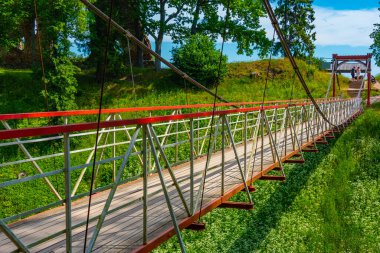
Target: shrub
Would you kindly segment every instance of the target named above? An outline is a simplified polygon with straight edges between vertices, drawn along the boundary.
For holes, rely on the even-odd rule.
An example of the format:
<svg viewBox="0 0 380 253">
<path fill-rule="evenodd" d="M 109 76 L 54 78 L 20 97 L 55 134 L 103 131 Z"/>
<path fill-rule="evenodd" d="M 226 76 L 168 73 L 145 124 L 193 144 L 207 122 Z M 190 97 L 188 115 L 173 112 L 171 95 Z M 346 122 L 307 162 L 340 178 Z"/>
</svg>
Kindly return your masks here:
<svg viewBox="0 0 380 253">
<path fill-rule="evenodd" d="M 77 90 L 77 81 L 75 76 L 79 71 L 80 69 L 74 65 L 72 63 L 69 58 L 65 57 L 58 57 L 52 59 L 53 67 L 47 71 L 46 79 L 47 85 L 47 89 L 49 101 L 49 106 L 54 110 L 68 110 L 76 108 L 75 97 Z M 44 94 L 44 90 L 42 93 Z"/>
<path fill-rule="evenodd" d="M 181 46 L 172 50 L 174 64 L 180 69 L 205 86 L 213 86 L 222 80 L 226 75 L 228 70 L 227 67 L 227 56 L 223 55 L 221 61 L 221 65 L 219 79 L 218 75 L 220 56 L 220 52 L 215 49 L 215 43 L 206 36 L 202 35 L 194 35 L 185 41 L 184 45 Z"/>
</svg>

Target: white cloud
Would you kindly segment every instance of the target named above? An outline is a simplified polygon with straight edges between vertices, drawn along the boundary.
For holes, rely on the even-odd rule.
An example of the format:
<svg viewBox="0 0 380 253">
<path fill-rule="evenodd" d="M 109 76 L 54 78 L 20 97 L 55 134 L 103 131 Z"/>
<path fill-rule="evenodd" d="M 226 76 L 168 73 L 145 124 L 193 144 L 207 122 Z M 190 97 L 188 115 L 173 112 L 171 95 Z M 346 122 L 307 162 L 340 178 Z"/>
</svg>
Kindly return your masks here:
<svg viewBox="0 0 380 253">
<path fill-rule="evenodd" d="M 379 13 L 377 9 L 346 10 L 337 10 L 315 6 L 315 15 L 316 19 L 315 22 L 317 37 L 316 44 L 321 46 L 336 45 L 365 46 L 369 47 L 372 43 L 372 40 L 369 36 L 373 29 L 373 24 L 380 22 Z"/>
<path fill-rule="evenodd" d="M 316 35 L 316 44 L 322 46 L 337 46 L 341 45 L 358 46 L 364 46 L 369 47 L 373 42 L 369 36 L 372 32 L 374 27 L 373 23 L 380 23 L 379 12 L 377 9 L 346 10 L 338 10 L 316 6 L 314 6 L 315 12 L 315 22 L 314 20 Z M 267 37 L 271 39 L 272 38 L 273 28 L 270 22 L 269 18 L 265 17 L 260 19 L 260 23 L 267 33 Z"/>
</svg>

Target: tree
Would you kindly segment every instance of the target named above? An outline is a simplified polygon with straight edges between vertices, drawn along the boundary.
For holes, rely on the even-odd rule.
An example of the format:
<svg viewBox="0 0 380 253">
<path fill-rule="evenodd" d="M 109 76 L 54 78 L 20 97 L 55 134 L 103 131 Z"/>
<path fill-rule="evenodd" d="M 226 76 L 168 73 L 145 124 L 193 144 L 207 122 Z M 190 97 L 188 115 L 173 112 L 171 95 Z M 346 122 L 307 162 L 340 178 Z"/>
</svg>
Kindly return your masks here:
<svg viewBox="0 0 380 253">
<path fill-rule="evenodd" d="M 23 0 L 17 1 L 9 0 L 5 0 L 0 3 L 0 52 L 1 64 L 8 67 L 29 68 L 34 60 L 33 58 L 36 54 L 36 36 L 33 29 L 34 27 L 34 22 L 35 18 L 33 8 L 33 0 Z"/>
<path fill-rule="evenodd" d="M 256 49 L 262 57 L 267 53 L 270 46 L 270 41 L 267 39 L 265 30 L 260 26 L 260 17 L 264 17 L 265 13 L 261 1 L 257 0 L 221 0 L 217 1 L 213 0 L 197 0 L 193 6 L 189 14 L 191 17 L 189 22 L 191 25 L 187 33 L 182 34 L 183 37 L 179 37 L 177 41 L 181 41 L 182 39 L 190 34 L 194 34 L 199 33 L 208 35 L 216 40 L 223 32 L 225 24 L 225 18 L 228 1 L 230 6 L 230 15 L 227 27 L 226 41 L 231 41 L 237 43 L 238 50 L 238 54 L 252 55 Z M 220 16 L 220 10 L 224 10 L 224 15 Z"/>
<path fill-rule="evenodd" d="M 83 8 L 81 4 L 75 0 L 57 0 L 53 1 L 45 0 L 36 1 L 38 12 L 38 27 L 40 35 L 39 37 L 41 45 L 44 60 L 45 76 L 46 79 L 43 79 L 47 87 L 47 95 L 44 90 L 42 94 L 49 97 L 49 110 L 65 110 L 76 108 L 75 99 L 77 81 L 75 76 L 79 70 L 72 62 L 70 48 L 72 44 L 70 38 L 75 38 L 79 31 L 83 26 L 78 18 L 78 14 Z M 39 74 L 42 73 L 37 69 L 34 73 Z M 33 29 L 38 28 L 33 26 Z"/>
<path fill-rule="evenodd" d="M 109 45 L 109 56 L 108 60 L 109 64 L 113 68 L 109 68 L 110 74 L 116 76 L 123 74 L 126 70 L 126 66 L 129 65 L 129 50 L 131 53 L 132 65 L 140 67 L 144 67 L 144 59 L 149 59 L 149 56 L 139 47 L 133 43 L 129 43 L 129 48 L 127 39 L 115 30 L 111 30 Z M 142 7 L 144 3 L 143 1 L 135 0 L 114 0 L 114 7 L 112 15 L 112 19 L 128 30 L 141 41 L 146 43 L 147 36 L 144 31 L 143 23 L 144 16 Z M 106 46 L 107 28 L 107 23 L 95 15 L 89 14 L 88 19 L 89 26 L 88 28 L 89 32 L 86 39 L 87 43 L 82 46 L 89 51 L 88 63 L 96 65 L 96 77 L 99 82 L 101 79 L 102 70 L 104 67 L 104 55 L 103 53 Z M 101 10 L 108 15 L 110 15 L 110 0 L 96 0 L 96 6 Z"/>
<path fill-rule="evenodd" d="M 220 57 L 220 51 L 215 49 L 215 43 L 211 39 L 204 35 L 196 34 L 187 39 L 181 47 L 173 49 L 173 61 L 175 65 L 197 80 L 199 82 L 207 86 L 211 86 L 217 84 L 227 73 L 227 57 L 223 55 L 221 60 Z M 220 63 L 220 72 L 219 69 L 219 61 Z"/>
<path fill-rule="evenodd" d="M 144 27 L 147 33 L 152 36 L 155 42 L 155 52 L 161 56 L 162 50 L 162 45 L 165 35 L 168 35 L 172 37 L 176 36 L 186 29 L 187 21 L 186 15 L 191 9 L 194 4 L 195 0 L 158 0 L 160 1 L 152 0 L 142 0 L 142 12 L 145 16 L 144 23 Z M 159 59 L 155 59 L 155 68 L 157 71 L 161 69 L 161 63 Z"/>
<path fill-rule="evenodd" d="M 277 8 L 274 10 L 280 26 L 292 53 L 295 57 L 302 58 L 312 57 L 314 54 L 315 47 L 314 43 L 316 39 L 315 26 L 313 23 L 315 19 L 314 14 L 314 10 L 312 6 L 313 0 L 279 0 Z M 284 55 L 281 44 L 280 42 L 276 42 L 274 48 L 274 54 L 276 55 L 280 54 Z"/>
<path fill-rule="evenodd" d="M 370 48 L 371 48 L 373 52 L 374 58 L 377 64 L 380 65 L 380 24 L 374 24 L 374 29 L 370 36 L 374 41 Z M 380 7 L 378 10 L 380 11 Z"/>
<path fill-rule="evenodd" d="M 72 109 L 74 106 L 74 97 L 76 90 L 76 84 L 75 73 L 79 70 L 71 63 L 70 52 L 71 41 L 68 38 L 74 38 L 80 26 L 78 17 L 79 3 L 75 0 L 57 0 L 53 1 L 47 0 L 20 0 L 16 1 L 12 0 L 4 0 L 0 5 L 0 19 L 1 23 L 0 36 L 0 45 L 6 58 L 13 54 L 20 56 L 18 61 L 13 57 L 12 64 L 18 64 L 13 67 L 26 67 L 30 68 L 34 61 L 33 68 L 34 74 L 44 82 L 47 86 L 47 95 L 44 88 L 42 92 L 44 96 L 50 97 L 50 110 L 63 109 Z M 42 77 L 42 67 L 39 55 L 43 54 L 45 75 L 46 79 Z"/>
</svg>

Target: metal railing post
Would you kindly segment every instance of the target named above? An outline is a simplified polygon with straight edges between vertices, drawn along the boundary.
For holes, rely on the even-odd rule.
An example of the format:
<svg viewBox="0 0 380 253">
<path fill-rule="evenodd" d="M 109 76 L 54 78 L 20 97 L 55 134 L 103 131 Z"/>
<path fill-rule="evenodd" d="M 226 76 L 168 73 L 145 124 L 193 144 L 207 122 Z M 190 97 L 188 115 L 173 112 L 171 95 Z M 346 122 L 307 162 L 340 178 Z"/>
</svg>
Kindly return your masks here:
<svg viewBox="0 0 380 253">
<path fill-rule="evenodd" d="M 72 229 L 71 208 L 71 183 L 70 162 L 70 138 L 69 133 L 64 133 L 64 165 L 65 187 L 65 210 L 66 232 L 66 252 L 72 252 Z M 68 124 L 68 120 L 66 116 L 65 119 L 65 124 Z"/>
<path fill-rule="evenodd" d="M 244 122 L 244 175 L 247 176 L 247 113 L 245 113 Z"/>
<path fill-rule="evenodd" d="M 221 196 L 225 195 L 224 194 L 225 188 L 224 182 L 225 184 L 225 121 L 226 123 L 225 115 L 223 115 L 222 118 L 222 127 L 221 131 L 222 141 L 221 143 L 222 147 L 222 164 L 221 185 Z"/>
<path fill-rule="evenodd" d="M 190 120 L 190 209 L 191 215 L 193 215 L 195 211 L 194 208 L 194 121 L 192 117 Z"/>
<path fill-rule="evenodd" d="M 147 205 L 148 199 L 147 189 L 148 187 L 148 181 L 147 152 L 148 149 L 147 144 L 147 125 L 143 125 L 142 128 L 142 144 L 143 164 L 143 214 L 143 244 L 145 245 L 147 242 L 147 219 L 148 203 Z"/>
</svg>

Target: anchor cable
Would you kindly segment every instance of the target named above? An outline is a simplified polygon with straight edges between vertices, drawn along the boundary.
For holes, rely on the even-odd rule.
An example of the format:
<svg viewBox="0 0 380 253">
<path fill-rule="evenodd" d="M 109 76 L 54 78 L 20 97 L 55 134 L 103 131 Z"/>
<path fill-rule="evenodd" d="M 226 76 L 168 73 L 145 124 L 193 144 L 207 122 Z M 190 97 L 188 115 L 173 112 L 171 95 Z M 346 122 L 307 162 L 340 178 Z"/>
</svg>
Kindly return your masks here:
<svg viewBox="0 0 380 253">
<path fill-rule="evenodd" d="M 275 29 L 282 45 L 286 56 L 288 57 L 295 72 L 303 87 L 303 88 L 313 104 L 315 106 L 316 110 L 327 123 L 334 127 L 336 127 L 325 115 L 322 111 L 312 95 L 303 77 L 293 56 L 288 45 L 279 25 L 272 8 L 269 2 L 269 0 L 263 0 L 263 3 L 266 10 L 273 26 Z"/>
<path fill-rule="evenodd" d="M 86 252 L 87 242 L 88 230 L 90 218 L 91 205 L 94 185 L 95 175 L 95 167 L 97 155 L 97 151 L 99 134 L 101 118 L 102 105 L 103 101 L 104 87 L 106 79 L 106 71 L 108 63 L 108 51 L 110 42 L 111 26 L 112 15 L 114 6 L 114 0 L 110 0 L 110 13 L 107 30 L 106 49 L 105 47 L 104 58 L 103 63 L 104 63 L 102 71 L 101 86 L 99 104 L 99 108 L 97 118 L 97 127 L 95 143 L 93 161 L 92 167 L 91 182 L 90 188 L 88 205 L 87 212 L 87 218 L 86 223 L 84 243 L 83 252 Z"/>
</svg>

